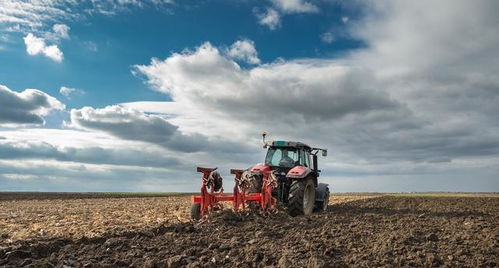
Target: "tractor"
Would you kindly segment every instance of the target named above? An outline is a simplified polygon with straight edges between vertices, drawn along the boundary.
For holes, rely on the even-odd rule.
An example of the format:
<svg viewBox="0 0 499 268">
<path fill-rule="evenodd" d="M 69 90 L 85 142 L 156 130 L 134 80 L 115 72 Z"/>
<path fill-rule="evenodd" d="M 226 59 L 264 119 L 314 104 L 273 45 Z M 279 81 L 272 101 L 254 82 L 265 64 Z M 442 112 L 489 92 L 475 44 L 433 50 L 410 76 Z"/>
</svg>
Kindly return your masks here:
<svg viewBox="0 0 499 268">
<path fill-rule="evenodd" d="M 273 172 L 276 176 L 278 186 L 274 189 L 272 194 L 278 201 L 278 203 L 287 207 L 288 212 L 291 216 L 304 215 L 308 215 L 314 211 L 326 210 L 329 199 L 329 189 L 327 184 L 318 182 L 320 171 L 318 168 L 318 158 L 317 154 L 320 150 L 323 156 L 327 156 L 327 149 L 314 148 L 300 142 L 286 141 L 279 141 L 265 142 L 266 133 L 262 132 L 264 148 L 268 148 L 264 163 L 255 165 L 250 169 L 252 172 L 259 171 L 263 173 L 268 172 Z"/>
<path fill-rule="evenodd" d="M 291 141 L 266 141 L 267 132 L 262 132 L 263 146 L 267 151 L 264 163 L 255 165 L 246 170 L 232 169 L 231 173 L 235 175 L 235 186 L 232 195 L 223 194 L 222 179 L 216 169 L 198 167 L 198 172 L 203 173 L 203 185 L 201 189 L 201 195 L 192 197 L 193 203 L 191 213 L 192 219 L 200 219 L 206 216 L 207 211 L 222 208 L 220 201 L 232 201 L 234 210 L 249 208 L 265 211 L 276 209 L 277 206 L 285 207 L 290 216 L 309 215 L 313 212 L 326 210 L 329 200 L 329 189 L 327 184 L 318 182 L 320 171 L 318 167 L 318 153 L 322 151 L 322 156 L 327 156 L 327 149 L 311 147 L 304 143 Z"/>
</svg>

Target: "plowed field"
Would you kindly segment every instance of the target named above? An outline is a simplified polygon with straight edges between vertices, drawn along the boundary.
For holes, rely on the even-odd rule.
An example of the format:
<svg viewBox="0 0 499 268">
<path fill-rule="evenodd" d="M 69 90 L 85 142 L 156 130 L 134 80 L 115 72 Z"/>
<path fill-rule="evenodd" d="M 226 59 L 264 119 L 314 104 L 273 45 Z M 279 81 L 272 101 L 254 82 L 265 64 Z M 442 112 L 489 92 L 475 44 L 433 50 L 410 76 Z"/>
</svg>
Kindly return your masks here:
<svg viewBox="0 0 499 268">
<path fill-rule="evenodd" d="M 350 266 L 355 267 L 390 266 L 497 266 L 499 253 L 499 199 L 497 195 L 478 196 L 474 195 L 446 196 L 332 195 L 330 206 L 327 212 L 313 215 L 292 218 L 281 212 L 265 217 L 252 213 L 235 214 L 227 210 L 211 216 L 210 222 L 198 223 L 189 221 L 190 202 L 188 196 L 148 197 L 107 196 L 103 199 L 98 196 L 71 198 L 62 197 L 42 198 L 4 198 L 0 203 L 0 266 L 15 267 L 23 266 L 42 267 L 110 267 L 125 266 L 148 267 L 312 267 Z"/>
</svg>

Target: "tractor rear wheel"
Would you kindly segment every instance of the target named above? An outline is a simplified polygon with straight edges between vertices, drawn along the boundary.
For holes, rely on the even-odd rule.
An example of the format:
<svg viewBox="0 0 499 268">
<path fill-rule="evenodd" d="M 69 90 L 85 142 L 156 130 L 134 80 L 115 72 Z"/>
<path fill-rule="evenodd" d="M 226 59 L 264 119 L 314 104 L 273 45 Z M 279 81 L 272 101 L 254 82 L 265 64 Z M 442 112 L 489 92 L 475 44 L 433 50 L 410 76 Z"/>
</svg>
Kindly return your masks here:
<svg viewBox="0 0 499 268">
<path fill-rule="evenodd" d="M 262 190 L 263 183 L 263 179 L 261 175 L 255 175 L 250 178 L 248 187 L 246 191 L 248 193 L 260 193 Z"/>
<path fill-rule="evenodd" d="M 288 214 L 292 216 L 305 215 L 310 215 L 313 211 L 315 203 L 315 186 L 313 180 L 310 178 L 305 178 L 307 179 L 293 181 L 291 185 L 289 195 L 288 210 Z"/>
<path fill-rule="evenodd" d="M 191 207 L 191 218 L 194 220 L 200 220 L 201 218 L 201 203 L 193 203 Z"/>
</svg>

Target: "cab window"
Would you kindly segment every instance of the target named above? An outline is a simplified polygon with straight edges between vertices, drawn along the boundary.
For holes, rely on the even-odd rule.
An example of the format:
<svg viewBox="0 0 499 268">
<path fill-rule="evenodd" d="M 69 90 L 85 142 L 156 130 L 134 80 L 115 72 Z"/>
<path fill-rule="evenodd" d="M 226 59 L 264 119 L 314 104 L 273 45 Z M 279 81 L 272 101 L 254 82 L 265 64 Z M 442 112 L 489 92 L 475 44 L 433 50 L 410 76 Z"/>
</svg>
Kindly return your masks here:
<svg viewBox="0 0 499 268">
<path fill-rule="evenodd" d="M 288 167 L 293 167 L 298 163 L 299 157 L 300 159 L 299 154 L 297 150 L 292 148 L 281 148 L 278 147 L 274 148 L 270 148 L 267 154 L 266 158 L 265 163 L 271 166 Z"/>
<path fill-rule="evenodd" d="M 311 167 L 310 166 L 309 156 L 306 151 L 302 150 L 300 150 L 300 165 L 307 167 Z"/>
</svg>

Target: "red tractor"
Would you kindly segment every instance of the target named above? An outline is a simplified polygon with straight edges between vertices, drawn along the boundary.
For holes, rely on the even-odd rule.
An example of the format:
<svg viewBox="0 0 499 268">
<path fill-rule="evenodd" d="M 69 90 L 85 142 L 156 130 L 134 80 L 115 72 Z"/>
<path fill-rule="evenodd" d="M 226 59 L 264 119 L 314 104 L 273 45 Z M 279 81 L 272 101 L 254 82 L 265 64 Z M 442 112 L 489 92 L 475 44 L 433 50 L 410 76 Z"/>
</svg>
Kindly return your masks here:
<svg viewBox="0 0 499 268">
<path fill-rule="evenodd" d="M 265 141 L 266 133 L 262 132 L 264 148 L 268 148 L 264 163 L 258 164 L 246 170 L 230 170 L 235 176 L 235 187 L 232 195 L 223 194 L 222 178 L 214 169 L 198 168 L 198 171 L 203 173 L 203 185 L 201 189 L 201 195 L 193 197 L 192 215 L 193 219 L 199 219 L 205 216 L 206 211 L 221 208 L 220 201 L 232 201 L 234 210 L 247 207 L 265 210 L 275 209 L 276 205 L 287 207 L 288 213 L 292 216 L 309 215 L 314 211 L 326 210 L 329 200 L 329 189 L 327 184 L 318 182 L 320 171 L 318 167 L 318 153 L 322 151 L 322 156 L 327 156 L 327 149 L 311 147 L 301 142 L 285 141 L 275 141 L 271 142 Z"/>
</svg>

